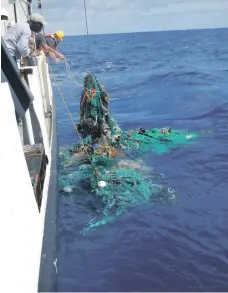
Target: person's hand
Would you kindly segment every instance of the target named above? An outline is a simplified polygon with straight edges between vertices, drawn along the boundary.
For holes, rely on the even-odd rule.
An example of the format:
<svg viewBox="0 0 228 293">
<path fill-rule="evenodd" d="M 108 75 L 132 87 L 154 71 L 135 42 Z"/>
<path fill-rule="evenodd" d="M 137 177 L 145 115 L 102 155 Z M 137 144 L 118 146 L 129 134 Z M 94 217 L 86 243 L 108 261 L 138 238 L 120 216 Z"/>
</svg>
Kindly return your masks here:
<svg viewBox="0 0 228 293">
<path fill-rule="evenodd" d="M 65 59 L 64 55 L 59 53 L 60 60 L 61 59 Z"/>
</svg>

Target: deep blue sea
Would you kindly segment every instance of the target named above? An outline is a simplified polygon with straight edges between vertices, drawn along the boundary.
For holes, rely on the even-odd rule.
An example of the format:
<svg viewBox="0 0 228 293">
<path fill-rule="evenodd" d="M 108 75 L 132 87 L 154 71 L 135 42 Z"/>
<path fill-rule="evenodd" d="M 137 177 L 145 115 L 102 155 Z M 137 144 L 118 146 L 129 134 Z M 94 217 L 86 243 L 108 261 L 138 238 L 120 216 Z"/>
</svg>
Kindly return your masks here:
<svg viewBox="0 0 228 293">
<path fill-rule="evenodd" d="M 59 196 L 58 257 L 58 291 L 228 291 L 228 28 L 215 30 L 202 30 L 104 35 L 94 35 L 90 37 L 92 69 L 111 97 L 110 108 L 113 116 L 123 129 L 163 127 L 198 132 L 200 136 L 193 144 L 173 150 L 162 156 L 151 153 L 146 163 L 157 171 L 163 173 L 168 177 L 167 185 L 175 190 L 176 196 L 175 204 L 140 205 L 106 226 L 101 227 L 82 236 L 80 232 L 94 215 L 85 194 L 78 192 Z M 82 84 L 84 75 L 89 69 L 87 40 L 85 36 L 66 37 L 59 49 L 70 62 L 72 71 L 78 83 Z M 69 81 L 63 63 L 52 64 L 59 84 L 76 121 L 78 116 L 81 88 Z M 74 129 L 58 93 L 55 89 L 56 95 L 60 149 L 71 144 L 77 140 Z"/>
</svg>

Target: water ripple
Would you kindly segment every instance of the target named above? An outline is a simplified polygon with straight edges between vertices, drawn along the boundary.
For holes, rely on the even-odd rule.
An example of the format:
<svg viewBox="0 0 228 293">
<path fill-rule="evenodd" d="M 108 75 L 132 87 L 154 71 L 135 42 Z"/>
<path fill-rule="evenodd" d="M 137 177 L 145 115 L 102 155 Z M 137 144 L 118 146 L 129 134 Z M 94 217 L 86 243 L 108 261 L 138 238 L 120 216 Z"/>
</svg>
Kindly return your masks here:
<svg viewBox="0 0 228 293">
<path fill-rule="evenodd" d="M 228 110 L 227 93 L 228 66 L 227 59 L 228 43 L 227 30 L 207 30 L 116 35 L 91 36 L 93 68 L 99 79 L 111 95 L 111 108 L 114 116 L 125 130 L 143 126 L 147 128 L 167 126 L 199 132 L 199 139 L 193 144 L 174 150 L 168 154 L 158 157 L 153 153 L 144 158 L 148 166 L 168 176 L 167 182 L 168 186 L 175 189 L 176 201 L 175 205 L 164 203 L 149 203 L 133 209 L 115 221 L 82 237 L 80 232 L 88 221 L 97 215 L 102 208 L 95 199 L 78 186 L 70 196 L 60 194 L 59 209 L 59 260 L 58 291 L 146 291 L 228 291 L 228 248 L 228 210 L 227 191 L 228 165 L 227 156 L 228 134 Z M 77 74 L 88 69 L 88 55 L 86 51 L 86 37 L 65 37 L 63 52 L 74 64 L 72 70 L 82 82 L 83 75 Z M 77 118 L 79 90 L 75 85 L 71 85 L 64 74 L 64 66 L 55 64 L 54 69 L 73 114 Z M 60 97 L 56 93 L 56 98 L 59 121 L 59 138 L 61 147 L 68 145 L 77 139 L 61 103 Z"/>
</svg>

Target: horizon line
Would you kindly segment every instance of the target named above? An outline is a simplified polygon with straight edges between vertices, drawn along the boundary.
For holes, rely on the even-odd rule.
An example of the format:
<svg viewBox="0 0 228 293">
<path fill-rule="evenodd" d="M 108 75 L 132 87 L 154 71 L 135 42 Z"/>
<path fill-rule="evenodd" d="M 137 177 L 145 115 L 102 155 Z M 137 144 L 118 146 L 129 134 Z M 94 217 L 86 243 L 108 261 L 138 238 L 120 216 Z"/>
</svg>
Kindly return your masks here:
<svg viewBox="0 0 228 293">
<path fill-rule="evenodd" d="M 101 33 L 91 33 L 88 35 L 109 35 L 124 34 L 128 34 L 145 33 L 153 33 L 170 32 L 183 31 L 187 31 L 204 30 L 211 30 L 224 29 L 228 29 L 228 27 L 218 27 L 212 28 L 208 27 L 210 28 L 202 28 L 184 29 L 171 29 L 163 30 L 145 31 L 141 31 L 123 32 L 119 32 Z M 76 36 L 78 37 L 83 36 L 87 36 L 87 34 L 85 33 L 83 34 L 78 34 L 74 35 L 70 34 L 65 34 L 66 37 L 71 37 Z"/>
</svg>

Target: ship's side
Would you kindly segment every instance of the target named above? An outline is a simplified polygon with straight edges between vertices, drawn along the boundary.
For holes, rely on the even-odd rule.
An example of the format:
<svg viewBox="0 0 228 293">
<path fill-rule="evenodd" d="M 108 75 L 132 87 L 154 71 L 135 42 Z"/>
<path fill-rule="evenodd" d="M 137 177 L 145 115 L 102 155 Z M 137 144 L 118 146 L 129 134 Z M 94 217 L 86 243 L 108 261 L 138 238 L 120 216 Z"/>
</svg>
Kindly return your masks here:
<svg viewBox="0 0 228 293">
<path fill-rule="evenodd" d="M 57 215 L 58 179 L 57 164 L 57 130 L 55 106 L 48 64 L 44 55 L 33 58 L 33 66 L 22 67 L 12 59 L 2 39 L 1 50 L 1 85 L 0 108 L 0 135 L 1 139 L 0 148 L 1 209 L 0 214 L 1 220 L 0 265 L 3 273 L 0 283 L 1 292 L 12 291 L 34 292 L 41 291 L 55 291 L 57 268 L 56 235 Z M 1 29 L 2 35 L 15 22 L 25 21 L 27 16 L 32 10 L 30 5 L 24 1 L 3 0 L 1 6 L 8 11 L 9 21 L 1 20 Z"/>
</svg>

